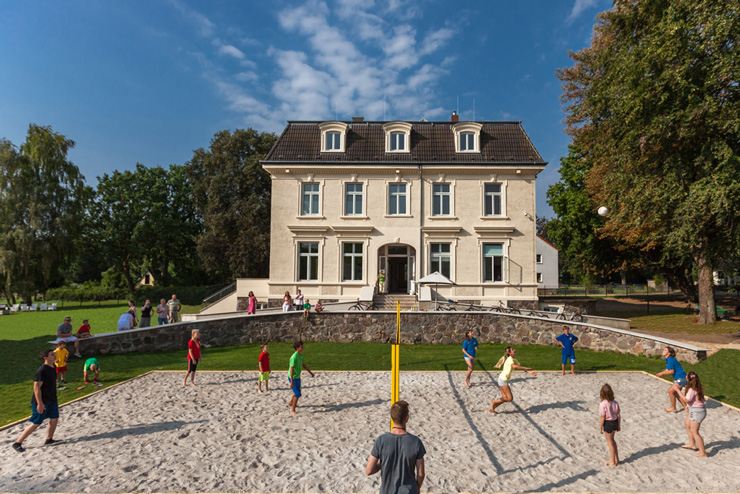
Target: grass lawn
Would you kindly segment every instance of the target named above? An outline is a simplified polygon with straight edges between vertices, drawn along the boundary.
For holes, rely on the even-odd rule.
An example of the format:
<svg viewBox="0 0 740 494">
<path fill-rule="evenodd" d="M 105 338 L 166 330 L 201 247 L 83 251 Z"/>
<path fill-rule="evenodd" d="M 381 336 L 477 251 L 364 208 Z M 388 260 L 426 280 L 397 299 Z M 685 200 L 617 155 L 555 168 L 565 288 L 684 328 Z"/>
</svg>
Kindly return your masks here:
<svg viewBox="0 0 740 494">
<path fill-rule="evenodd" d="M 698 315 L 682 313 L 653 315 L 647 316 L 643 313 L 638 315 L 621 315 L 618 317 L 625 317 L 632 320 L 631 326 L 635 328 L 653 331 L 676 333 L 703 334 L 721 334 L 732 333 L 740 331 L 740 323 L 733 321 L 718 321 L 712 324 L 697 324 Z"/>
<path fill-rule="evenodd" d="M 40 364 L 37 353 L 46 346 L 47 335 L 25 340 L 2 342 L 4 357 L 0 361 L 0 427 L 29 415 L 33 375 Z M 368 343 L 307 343 L 304 355 L 308 366 L 313 370 L 390 370 L 390 346 L 386 344 Z M 126 380 L 151 370 L 182 370 L 184 375 L 186 351 L 178 351 L 98 356 L 101 366 L 101 380 L 107 385 Z M 721 350 L 705 362 L 695 365 L 685 365 L 686 370 L 694 370 L 699 373 L 709 395 L 740 407 L 740 379 L 734 370 L 740 366 L 740 351 Z M 404 345 L 401 349 L 401 371 L 432 370 L 466 370 L 459 345 Z M 654 373 L 664 369 L 664 362 L 660 359 L 578 350 L 578 371 L 607 370 L 643 370 Z M 202 363 L 198 370 L 256 370 L 259 345 L 254 344 L 236 347 L 204 348 Z M 520 347 L 519 357 L 522 364 L 541 370 L 557 370 L 560 366 L 560 352 L 557 348 L 531 345 Z M 82 382 L 83 359 L 72 359 L 68 366 L 68 389 L 59 393 L 60 403 L 67 402 L 96 390 L 90 386 L 80 391 L 76 389 Z M 293 351 L 290 343 L 274 343 L 270 345 L 271 363 L 277 380 L 285 378 L 289 357 Z M 504 345 L 483 344 L 480 348 L 476 366 L 479 371 L 494 371 L 493 366 L 503 353 Z"/>
<path fill-rule="evenodd" d="M 57 311 L 15 312 L 5 316 L 0 316 L 0 340 L 20 340 L 42 336 L 48 337 L 47 341 L 55 338 L 57 326 L 63 322 L 64 317 L 68 316 L 72 317 L 72 323 L 75 334 L 84 319 L 89 319 L 92 334 L 116 331 L 116 324 L 121 314 L 127 310 L 127 303 L 123 301 L 103 301 L 100 305 L 96 302 L 83 302 L 82 304 L 73 302 L 65 302 L 63 308 L 60 303 Z M 200 305 L 183 305 L 182 313 L 199 313 Z M 156 312 L 153 312 L 153 325 L 157 325 Z M 140 318 L 140 305 L 137 309 Z"/>
</svg>

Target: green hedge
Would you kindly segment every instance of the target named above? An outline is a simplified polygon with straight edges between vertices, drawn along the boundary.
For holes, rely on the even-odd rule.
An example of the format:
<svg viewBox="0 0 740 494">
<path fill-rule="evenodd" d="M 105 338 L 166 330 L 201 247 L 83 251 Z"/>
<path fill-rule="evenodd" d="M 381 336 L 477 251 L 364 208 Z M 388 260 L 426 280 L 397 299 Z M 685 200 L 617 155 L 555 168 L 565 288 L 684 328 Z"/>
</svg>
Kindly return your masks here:
<svg viewBox="0 0 740 494">
<path fill-rule="evenodd" d="M 181 303 L 188 305 L 198 305 L 202 303 L 203 299 L 221 289 L 222 285 L 213 285 L 209 286 L 168 286 L 164 287 L 148 286 L 136 288 L 135 298 L 136 304 L 143 303 L 144 299 L 149 299 L 153 302 L 158 302 L 161 298 L 170 299 L 172 294 L 176 294 Z M 46 293 L 46 300 L 60 300 L 80 302 L 87 302 L 109 300 L 126 300 L 128 297 L 126 289 L 118 289 L 96 285 L 71 286 L 49 289 Z"/>
</svg>

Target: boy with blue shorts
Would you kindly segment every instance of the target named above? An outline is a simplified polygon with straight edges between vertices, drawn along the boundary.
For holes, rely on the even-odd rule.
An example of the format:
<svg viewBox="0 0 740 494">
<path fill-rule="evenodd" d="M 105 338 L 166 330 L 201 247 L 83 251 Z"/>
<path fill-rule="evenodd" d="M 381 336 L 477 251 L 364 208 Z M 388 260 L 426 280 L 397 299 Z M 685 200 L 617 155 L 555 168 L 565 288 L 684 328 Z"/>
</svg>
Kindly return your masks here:
<svg viewBox="0 0 740 494">
<path fill-rule="evenodd" d="M 41 351 L 40 358 L 44 363 L 37 371 L 34 377 L 33 397 L 31 402 L 32 414 L 30 420 L 31 424 L 26 428 L 18 439 L 11 447 L 20 453 L 25 451 L 22 445 L 23 441 L 29 436 L 48 418 L 50 422 L 47 430 L 45 445 L 52 445 L 59 442 L 53 439 L 59 416 L 56 388 L 56 373 L 55 369 L 56 355 L 52 349 Z"/>
<path fill-rule="evenodd" d="M 576 362 L 573 344 L 578 341 L 577 337 L 571 334 L 569 326 L 563 326 L 563 333 L 555 339 L 560 343 L 562 350 L 562 375 L 565 375 L 565 367 L 568 361 L 570 361 L 571 367 L 571 373 L 575 375 L 574 371 Z"/>
<path fill-rule="evenodd" d="M 315 374 L 307 367 L 303 361 L 303 357 L 302 353 L 303 349 L 303 341 L 296 341 L 293 345 L 295 352 L 290 358 L 289 371 L 289 377 L 291 388 L 293 392 L 293 396 L 289 403 L 291 415 L 295 416 L 298 399 L 302 396 L 301 391 L 301 381 L 300 377 L 302 369 L 304 369 L 310 373 L 313 378 Z"/>
</svg>

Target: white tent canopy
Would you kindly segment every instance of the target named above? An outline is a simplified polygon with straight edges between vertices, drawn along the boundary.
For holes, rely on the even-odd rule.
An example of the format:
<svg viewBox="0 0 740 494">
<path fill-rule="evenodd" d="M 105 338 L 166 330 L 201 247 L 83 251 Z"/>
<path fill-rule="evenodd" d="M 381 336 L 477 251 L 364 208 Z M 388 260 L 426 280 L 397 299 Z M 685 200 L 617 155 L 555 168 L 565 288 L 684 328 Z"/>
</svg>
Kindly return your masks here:
<svg viewBox="0 0 740 494">
<path fill-rule="evenodd" d="M 436 293 L 438 284 L 449 285 L 454 285 L 455 283 L 451 280 L 437 271 L 432 273 L 418 280 L 417 279 L 417 284 L 435 284 L 435 311 L 437 308 L 437 297 Z"/>
</svg>

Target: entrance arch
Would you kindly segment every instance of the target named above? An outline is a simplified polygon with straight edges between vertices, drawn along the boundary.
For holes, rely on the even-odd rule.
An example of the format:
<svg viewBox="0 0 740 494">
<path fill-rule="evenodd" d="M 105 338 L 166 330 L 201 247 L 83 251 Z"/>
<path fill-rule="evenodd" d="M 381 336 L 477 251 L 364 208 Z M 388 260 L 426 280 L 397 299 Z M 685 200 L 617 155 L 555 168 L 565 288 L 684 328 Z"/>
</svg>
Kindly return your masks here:
<svg viewBox="0 0 740 494">
<path fill-rule="evenodd" d="M 416 275 L 416 249 L 409 245 L 405 244 L 386 244 L 378 248 L 378 267 L 386 273 L 386 293 L 405 293 L 409 294 L 413 292 L 413 287 Z"/>
</svg>

